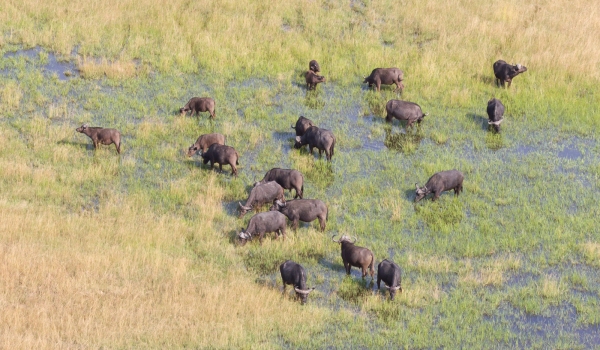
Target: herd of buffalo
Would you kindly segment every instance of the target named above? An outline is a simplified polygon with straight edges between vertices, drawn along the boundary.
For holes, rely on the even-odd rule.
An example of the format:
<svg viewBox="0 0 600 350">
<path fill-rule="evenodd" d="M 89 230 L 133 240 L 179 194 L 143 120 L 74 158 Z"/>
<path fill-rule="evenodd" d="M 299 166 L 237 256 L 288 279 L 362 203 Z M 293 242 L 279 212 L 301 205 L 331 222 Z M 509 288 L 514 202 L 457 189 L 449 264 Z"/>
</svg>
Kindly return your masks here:
<svg viewBox="0 0 600 350">
<path fill-rule="evenodd" d="M 274 168 L 266 173 L 263 179 L 255 183 L 245 204 L 239 203 L 240 219 L 249 211 L 257 211 L 266 204 L 272 204 L 269 211 L 255 214 L 250 220 L 246 229 L 242 229 L 236 236 L 241 245 L 257 236 L 261 243 L 265 234 L 273 232 L 285 239 L 287 220 L 291 221 L 294 231 L 298 228 L 299 222 L 311 222 L 318 219 L 321 231 L 325 230 L 328 217 L 328 209 L 325 203 L 317 199 L 304 199 L 304 177 L 298 170 Z M 229 165 L 232 170 L 232 175 L 237 176 L 237 165 L 239 165 L 239 155 L 233 147 L 225 145 L 225 137 L 218 133 L 201 135 L 188 149 L 187 156 L 192 156 L 199 152 L 204 164 L 210 163 L 212 169 L 216 163 L 222 172 L 222 165 Z M 324 152 L 328 162 L 333 158 L 336 140 L 332 131 L 317 127 L 310 119 L 300 116 L 293 128 L 296 134 L 294 148 L 299 149 L 307 145 L 312 156 L 314 147 L 319 150 L 319 157 Z M 347 276 L 352 266 L 362 268 L 362 278 L 369 274 L 373 282 L 375 258 L 369 249 L 355 245 L 356 239 L 345 234 L 335 241 L 335 235 L 330 239 L 341 245 L 341 255 Z M 432 200 L 438 199 L 443 191 L 454 190 L 456 197 L 462 191 L 464 176 L 459 170 L 450 170 L 434 173 L 423 187 L 416 186 L 415 203 L 429 194 L 433 194 Z M 415 123 L 420 124 L 428 114 L 423 112 L 417 103 L 399 100 L 389 100 L 386 105 L 386 121 L 390 122 L 395 118 L 406 123 L 407 130 Z M 288 259 L 279 266 L 285 292 L 286 285 L 292 285 L 302 303 L 306 302 L 307 296 L 315 288 L 306 288 L 306 272 L 302 266 Z M 363 82 L 379 91 L 382 85 L 396 85 L 395 91 L 402 93 L 404 76 L 403 71 L 397 68 L 376 68 Z M 106 145 L 115 144 L 117 154 L 121 152 L 121 133 L 115 129 L 88 126 L 84 124 L 75 130 L 91 138 L 95 149 L 101 144 Z M 392 300 L 398 290 L 402 292 L 400 267 L 392 261 L 385 259 L 378 264 L 377 279 L 378 290 L 382 280 L 388 289 Z M 500 59 L 492 65 L 497 85 L 504 87 L 506 82 L 510 88 L 513 77 L 528 70 L 520 64 L 511 65 Z M 215 119 L 215 100 L 208 97 L 193 97 L 179 111 L 182 116 L 189 112 L 193 115 L 202 112 L 209 112 L 210 118 Z M 488 124 L 495 132 L 499 132 L 505 109 L 500 99 L 492 98 L 487 104 Z M 320 67 L 317 61 L 313 60 L 309 62 L 309 70 L 304 73 L 308 90 L 315 89 L 318 83 L 325 82 L 325 77 L 318 75 Z M 283 190 L 295 191 L 294 199 L 286 201 Z"/>
</svg>

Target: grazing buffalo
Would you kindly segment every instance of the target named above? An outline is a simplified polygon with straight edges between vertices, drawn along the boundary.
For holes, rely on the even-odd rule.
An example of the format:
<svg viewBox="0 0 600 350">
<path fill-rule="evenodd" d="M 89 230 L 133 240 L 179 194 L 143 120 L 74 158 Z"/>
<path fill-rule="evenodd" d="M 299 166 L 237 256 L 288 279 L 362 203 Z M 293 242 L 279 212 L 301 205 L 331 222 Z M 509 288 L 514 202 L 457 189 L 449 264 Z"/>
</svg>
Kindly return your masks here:
<svg viewBox="0 0 600 350">
<path fill-rule="evenodd" d="M 341 254 L 347 275 L 350 275 L 350 270 L 352 266 L 358 267 L 362 269 L 362 278 L 364 279 L 368 272 L 370 274 L 373 282 L 374 276 L 374 263 L 375 261 L 373 253 L 369 249 L 353 245 L 357 240 L 355 237 L 353 242 L 349 236 L 343 235 L 338 241 L 334 240 L 335 235 L 331 237 L 333 241 L 341 244 Z"/>
<path fill-rule="evenodd" d="M 458 196 L 463 187 L 464 174 L 456 170 L 449 170 L 436 173 L 429 179 L 425 186 L 421 188 L 416 183 L 416 193 L 415 202 L 417 202 L 430 193 L 434 193 L 434 196 L 431 201 L 434 201 L 440 197 L 441 193 L 445 191 L 454 190 L 456 196 Z"/>
<path fill-rule="evenodd" d="M 488 122 L 488 126 L 493 128 L 496 132 L 500 132 L 500 125 L 503 120 L 503 116 L 505 111 L 505 108 L 501 101 L 495 98 L 493 98 L 488 101 L 487 109 L 487 113 L 489 118 Z"/>
<path fill-rule="evenodd" d="M 386 122 L 392 122 L 393 118 L 395 118 L 401 121 L 407 121 L 406 128 L 407 130 L 416 121 L 419 125 L 424 118 L 428 113 L 423 113 L 421 108 L 418 104 L 411 102 L 399 100 L 389 100 L 386 105 L 386 110 L 387 114 L 385 118 Z"/>
<path fill-rule="evenodd" d="M 192 116 L 195 113 L 197 117 L 199 112 L 204 112 L 208 111 L 210 114 L 210 118 L 215 119 L 215 103 L 214 99 L 207 97 L 192 97 L 184 107 L 180 108 L 180 114 L 183 115 L 190 111 Z"/>
<path fill-rule="evenodd" d="M 320 67 L 317 61 L 315 60 L 311 60 L 309 63 L 309 70 L 315 73 L 319 73 L 320 71 Z"/>
<path fill-rule="evenodd" d="M 296 126 L 291 125 L 291 128 L 295 129 L 296 133 L 296 136 L 302 136 L 305 132 L 306 130 L 312 126 L 316 126 L 310 119 L 303 117 L 305 116 L 300 116 L 296 123 Z"/>
<path fill-rule="evenodd" d="M 85 124 L 81 125 L 83 126 L 76 128 L 76 131 L 84 134 L 91 138 L 95 149 L 97 149 L 99 144 L 109 145 L 114 143 L 118 154 L 120 154 L 120 144 L 121 136 L 119 131 L 115 129 L 111 129 L 99 127 L 90 127 Z"/>
<path fill-rule="evenodd" d="M 280 271 L 283 283 L 283 293 L 285 293 L 286 287 L 288 284 L 293 286 L 297 296 L 301 299 L 301 304 L 305 304 L 308 294 L 315 289 L 314 287 L 309 289 L 306 286 L 306 272 L 302 266 L 290 260 L 288 260 L 280 265 Z"/>
<path fill-rule="evenodd" d="M 380 282 L 383 281 L 385 286 L 389 289 L 390 296 L 391 300 L 394 300 L 395 295 L 398 290 L 402 293 L 401 280 L 401 270 L 399 266 L 393 262 L 385 259 L 378 265 L 377 280 L 377 288 L 380 289 Z"/>
<path fill-rule="evenodd" d="M 389 85 L 394 84 L 398 87 L 394 91 L 400 90 L 400 94 L 404 88 L 402 81 L 404 77 L 403 75 L 403 71 L 397 68 L 375 68 L 369 76 L 364 79 L 363 83 L 368 83 L 369 87 L 375 85 L 376 91 L 380 91 L 381 84 Z"/>
<path fill-rule="evenodd" d="M 232 147 L 215 143 L 211 144 L 207 151 L 201 154 L 204 164 L 210 163 L 211 169 L 213 168 L 215 163 L 219 164 L 219 170 L 222 171 L 222 165 L 230 165 L 232 169 L 232 175 L 237 176 L 237 169 L 236 165 L 240 165 L 238 161 L 239 157 L 237 151 Z"/>
<path fill-rule="evenodd" d="M 334 154 L 335 141 L 335 137 L 331 131 L 329 130 L 318 128 L 317 126 L 313 126 L 308 128 L 305 133 L 301 136 L 296 136 L 296 141 L 294 147 L 298 149 L 305 145 L 309 144 L 309 151 L 312 156 L 313 152 L 313 148 L 317 148 L 319 151 L 319 155 L 321 158 L 323 150 L 325 152 L 326 158 L 329 162 Z"/>
<path fill-rule="evenodd" d="M 493 65 L 494 74 L 496 78 L 496 82 L 497 86 L 505 87 L 505 83 L 508 83 L 508 87 L 512 86 L 511 85 L 512 79 L 521 73 L 527 71 L 527 67 L 523 66 L 519 64 L 513 66 L 502 60 L 497 60 Z"/>
<path fill-rule="evenodd" d="M 259 208 L 263 205 L 267 203 L 272 203 L 277 199 L 285 203 L 284 193 L 284 189 L 275 181 L 271 181 L 264 184 L 258 185 L 253 188 L 245 204 L 238 203 L 240 212 L 240 218 L 243 217 L 246 213 L 254 208 Z"/>
<path fill-rule="evenodd" d="M 318 75 L 314 72 L 310 70 L 304 74 L 307 87 L 308 90 L 312 90 L 312 89 L 316 88 L 317 84 L 320 83 L 325 82 L 326 80 L 324 76 L 320 76 Z"/>
<path fill-rule="evenodd" d="M 287 221 L 285 216 L 278 212 L 270 211 L 268 212 L 258 213 L 251 218 L 246 231 L 242 228 L 240 233 L 238 234 L 238 238 L 243 245 L 254 236 L 259 236 L 259 240 L 261 244 L 265 233 L 275 232 L 281 235 L 285 238 L 285 234 Z"/>
<path fill-rule="evenodd" d="M 303 198 L 303 175 L 299 171 L 291 169 L 287 169 L 273 168 L 267 172 L 262 180 L 254 183 L 254 188 L 258 185 L 264 184 L 270 181 L 276 181 L 283 189 L 290 190 L 295 189 L 296 194 L 294 198 Z"/>
<path fill-rule="evenodd" d="M 328 208 L 323 202 L 317 199 L 299 199 L 295 200 L 291 200 L 284 203 L 277 200 L 270 209 L 278 211 L 285 215 L 292 223 L 294 231 L 298 228 L 299 221 L 306 222 L 311 222 L 319 218 L 319 220 L 321 231 L 325 231 L 326 222 L 328 215 Z"/>
<path fill-rule="evenodd" d="M 222 134 L 216 133 L 208 134 L 201 135 L 193 145 L 189 147 L 187 154 L 188 158 L 195 154 L 200 150 L 204 153 L 209 146 L 216 143 L 216 144 L 225 145 L 225 138 Z"/>
</svg>

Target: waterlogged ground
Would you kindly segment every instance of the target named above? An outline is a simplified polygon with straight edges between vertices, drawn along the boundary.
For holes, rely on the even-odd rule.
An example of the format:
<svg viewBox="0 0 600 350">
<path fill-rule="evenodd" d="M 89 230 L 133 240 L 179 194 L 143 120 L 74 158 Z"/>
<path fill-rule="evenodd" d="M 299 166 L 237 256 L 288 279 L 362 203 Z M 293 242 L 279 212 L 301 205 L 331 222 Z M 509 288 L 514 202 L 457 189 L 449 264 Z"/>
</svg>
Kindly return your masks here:
<svg viewBox="0 0 600 350">
<path fill-rule="evenodd" d="M 3 193 L 12 200 L 34 200 L 73 212 L 98 211 L 107 192 L 144 196 L 156 213 L 168 212 L 185 218 L 192 224 L 202 203 L 191 203 L 184 193 L 201 189 L 214 175 L 197 157 L 187 158 L 182 154 L 200 134 L 219 131 L 240 154 L 239 178 L 231 178 L 228 165 L 217 177 L 226 192 L 221 215 L 213 225 L 224 246 L 231 246 L 257 284 L 281 289 L 277 266 L 288 258 L 303 264 L 308 273 L 308 284 L 317 288 L 309 297 L 309 303 L 330 310 L 331 321 L 322 334 L 312 334 L 308 343 L 298 344 L 294 337 L 278 333 L 274 344 L 286 347 L 348 347 L 479 347 L 590 348 L 600 344 L 600 233 L 598 229 L 600 190 L 600 147 L 596 130 L 570 126 L 573 119 L 597 119 L 597 106 L 582 103 L 556 112 L 539 101 L 525 101 L 519 98 L 519 87 L 528 83 L 528 75 L 518 77 L 507 92 L 488 84 L 474 92 L 467 107 L 456 107 L 445 98 L 427 98 L 411 91 L 410 81 L 401 97 L 388 88 L 376 94 L 359 83 L 344 87 L 332 81 L 307 94 L 299 71 L 274 78 L 227 82 L 209 74 L 166 76 L 149 71 L 127 80 L 84 79 L 77 74 L 76 55 L 58 58 L 40 48 L 20 52 L 5 52 L 0 60 L 0 86 L 3 90 L 0 127 L 11 148 L 0 151 L 1 158 L 26 157 L 32 166 L 52 164 L 60 181 L 31 191 L 9 190 L 16 180 L 7 175 L 1 183 Z M 246 199 L 251 185 L 273 167 L 296 168 L 305 175 L 305 198 L 320 198 L 330 207 L 326 232 L 318 232 L 316 224 L 302 224 L 296 233 L 290 227 L 286 241 L 266 239 L 262 246 L 255 241 L 241 247 L 235 245 L 235 235 L 252 217 L 237 218 L 237 203 Z M 351 278 L 345 277 L 338 245 L 329 239 L 336 233 L 359 237 L 357 244 L 371 248 L 378 262 L 390 257 L 403 268 L 403 293 L 392 303 L 353 268 Z M 301 114 L 337 135 L 335 154 L 331 163 L 293 147 L 294 130 L 290 128 Z M 465 174 L 464 192 L 457 198 L 447 191 L 438 201 L 413 203 L 415 182 L 422 186 L 433 173 L 456 168 Z M 428 114 L 420 128 L 406 131 L 396 120 L 391 127 L 383 121 L 386 100 L 400 98 L 419 103 Z M 94 153 L 90 139 L 74 130 L 83 123 L 121 130 L 123 155 L 117 157 L 113 146 L 105 146 Z M 216 121 L 210 121 L 206 112 L 198 118 L 178 116 L 178 110 L 192 96 L 212 96 L 216 101 Z M 508 111 L 499 136 L 487 132 L 486 102 L 492 94 L 504 101 Z M 190 236 L 185 246 L 202 261 L 209 260 L 227 269 L 231 261 L 215 254 L 200 241 Z M 96 167 L 111 175 L 75 180 L 81 169 Z M 562 114 L 571 121 L 564 129 L 544 119 L 558 120 Z M 65 189 L 77 194 L 60 195 Z"/>
</svg>

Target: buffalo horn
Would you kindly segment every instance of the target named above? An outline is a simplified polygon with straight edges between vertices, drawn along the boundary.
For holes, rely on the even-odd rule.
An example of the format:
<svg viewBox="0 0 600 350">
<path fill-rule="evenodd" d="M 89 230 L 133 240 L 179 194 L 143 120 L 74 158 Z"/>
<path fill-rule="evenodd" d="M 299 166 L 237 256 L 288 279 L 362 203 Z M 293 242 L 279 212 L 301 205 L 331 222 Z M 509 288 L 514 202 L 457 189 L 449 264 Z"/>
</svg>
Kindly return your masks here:
<svg viewBox="0 0 600 350">
<path fill-rule="evenodd" d="M 314 290 L 315 289 L 314 287 L 310 289 L 306 290 L 302 290 L 297 288 L 298 287 L 294 287 L 294 291 L 295 289 L 296 293 L 303 294 L 308 294 Z"/>
<path fill-rule="evenodd" d="M 298 142 L 301 142 L 301 137 L 300 136 L 296 136 L 295 140 Z"/>
<path fill-rule="evenodd" d="M 419 187 L 417 183 L 415 183 L 415 186 L 418 191 Z"/>
<path fill-rule="evenodd" d="M 352 243 L 355 243 L 357 241 L 357 237 L 352 236 L 350 237 L 355 239 L 354 240 Z"/>
<path fill-rule="evenodd" d="M 385 287 L 393 291 L 395 291 L 401 288 L 399 287 L 401 286 L 391 287 L 384 283 Z"/>
<path fill-rule="evenodd" d="M 340 243 L 339 240 L 337 241 L 333 239 L 333 238 L 337 235 L 334 234 L 331 239 L 333 240 L 331 241 L 337 242 L 335 243 Z"/>
</svg>

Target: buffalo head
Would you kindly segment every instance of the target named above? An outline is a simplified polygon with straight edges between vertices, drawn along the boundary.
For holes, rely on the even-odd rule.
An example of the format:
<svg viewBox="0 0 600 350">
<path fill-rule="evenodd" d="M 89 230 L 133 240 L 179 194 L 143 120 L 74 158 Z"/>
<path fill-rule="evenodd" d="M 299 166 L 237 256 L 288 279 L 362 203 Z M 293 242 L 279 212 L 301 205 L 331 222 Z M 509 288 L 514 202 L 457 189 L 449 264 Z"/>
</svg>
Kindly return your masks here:
<svg viewBox="0 0 600 350">
<path fill-rule="evenodd" d="M 430 189 L 429 191 L 426 186 L 420 188 L 417 183 L 415 183 L 416 189 L 416 193 L 415 202 L 417 202 L 423 198 L 429 193 L 430 193 Z"/>
</svg>

